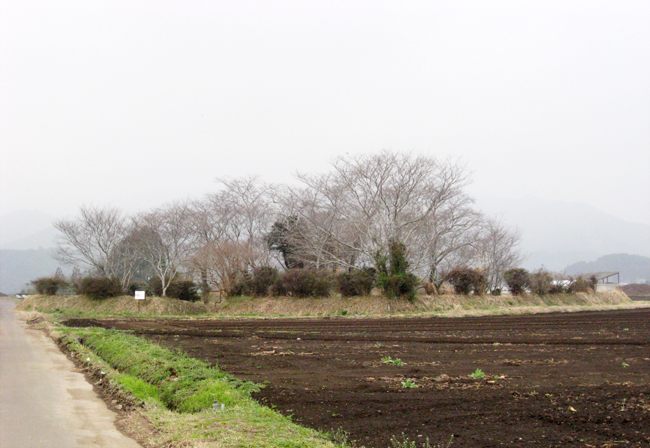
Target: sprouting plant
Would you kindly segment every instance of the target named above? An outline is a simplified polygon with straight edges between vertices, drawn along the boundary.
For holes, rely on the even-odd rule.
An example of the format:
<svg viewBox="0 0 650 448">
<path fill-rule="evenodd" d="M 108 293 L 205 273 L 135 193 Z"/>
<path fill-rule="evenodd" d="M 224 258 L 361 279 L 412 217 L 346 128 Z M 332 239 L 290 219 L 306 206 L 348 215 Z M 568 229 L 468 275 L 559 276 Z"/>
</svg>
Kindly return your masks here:
<svg viewBox="0 0 650 448">
<path fill-rule="evenodd" d="M 349 433 L 341 428 L 337 428 L 337 429 L 327 434 L 332 441 L 338 444 L 346 446 L 350 441 L 349 438 Z"/>
<path fill-rule="evenodd" d="M 402 389 L 403 388 L 417 388 L 419 387 L 412 378 L 408 378 L 401 382 Z"/>
<path fill-rule="evenodd" d="M 625 362 L 622 362 L 622 367 L 624 368 L 628 368 L 629 366 L 629 364 Z"/>
<path fill-rule="evenodd" d="M 390 440 L 390 448 L 415 448 L 418 446 L 415 441 L 411 440 L 402 433 L 401 438 L 399 438 L 392 436 Z M 422 444 L 422 448 L 450 448 L 451 444 L 453 440 L 453 434 L 450 438 L 448 443 L 444 445 L 437 445 L 434 447 L 431 443 L 428 436 Z"/>
<path fill-rule="evenodd" d="M 402 432 L 402 436 L 401 439 L 396 438 L 398 437 L 393 436 L 391 437 L 390 442 L 390 447 L 393 448 L 416 448 L 416 442 L 412 441 L 408 438 Z"/>
<path fill-rule="evenodd" d="M 477 368 L 473 373 L 469 375 L 470 378 L 475 379 L 484 379 L 485 377 L 485 373 L 479 368 Z"/>
<path fill-rule="evenodd" d="M 373 345 L 378 348 L 382 346 L 383 345 L 379 342 L 377 342 Z"/>
<path fill-rule="evenodd" d="M 494 342 L 493 344 L 494 346 L 498 346 L 502 344 L 499 342 Z"/>
<path fill-rule="evenodd" d="M 400 360 L 402 359 L 398 358 L 393 359 L 389 356 L 386 356 L 381 359 L 382 363 L 400 366 L 402 366 L 405 364 Z"/>
</svg>

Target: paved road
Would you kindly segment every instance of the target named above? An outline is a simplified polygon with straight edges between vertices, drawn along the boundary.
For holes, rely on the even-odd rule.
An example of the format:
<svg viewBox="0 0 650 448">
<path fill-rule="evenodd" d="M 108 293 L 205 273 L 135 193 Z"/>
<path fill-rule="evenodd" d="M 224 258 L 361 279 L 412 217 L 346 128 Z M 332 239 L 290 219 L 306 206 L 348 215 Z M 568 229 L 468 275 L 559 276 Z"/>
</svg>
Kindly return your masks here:
<svg viewBox="0 0 650 448">
<path fill-rule="evenodd" d="M 75 371 L 74 365 L 61 353 L 53 342 L 40 331 L 27 328 L 13 313 L 14 301 L 3 296 L 0 300 L 0 448 L 75 448 L 80 447 L 121 448 L 142 448 L 134 440 L 123 435 L 115 426 L 116 414 L 107 408 L 81 373 Z"/>
</svg>

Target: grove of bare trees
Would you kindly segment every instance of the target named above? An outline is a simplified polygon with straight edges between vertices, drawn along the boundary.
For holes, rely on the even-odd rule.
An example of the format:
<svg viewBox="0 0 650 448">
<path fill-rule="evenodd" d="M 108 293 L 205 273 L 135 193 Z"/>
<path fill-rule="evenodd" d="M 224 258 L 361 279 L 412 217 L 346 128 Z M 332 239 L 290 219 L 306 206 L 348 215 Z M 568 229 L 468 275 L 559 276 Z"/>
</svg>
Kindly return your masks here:
<svg viewBox="0 0 650 448">
<path fill-rule="evenodd" d="M 367 268 L 379 269 L 379 260 L 387 260 L 390 247 L 401 246 L 411 274 L 438 284 L 448 272 L 459 267 L 473 267 L 485 273 L 491 290 L 503 283 L 503 273 L 521 262 L 518 232 L 474 209 L 472 200 L 464 191 L 470 179 L 463 165 L 454 161 L 387 151 L 376 154 L 335 158 L 327 172 L 320 174 L 298 174 L 299 186 L 270 185 L 255 177 L 218 181 L 219 190 L 196 200 L 173 203 L 128 217 L 116 209 L 82 206 L 78 217 L 56 221 L 55 226 L 59 233 L 55 258 L 95 276 L 119 279 L 124 291 L 133 283 L 159 278 L 164 295 L 170 283 L 180 277 L 195 281 L 204 293 L 217 290 L 229 296 L 241 279 L 257 269 L 268 266 L 283 269 L 305 268 L 341 272 Z"/>
</svg>

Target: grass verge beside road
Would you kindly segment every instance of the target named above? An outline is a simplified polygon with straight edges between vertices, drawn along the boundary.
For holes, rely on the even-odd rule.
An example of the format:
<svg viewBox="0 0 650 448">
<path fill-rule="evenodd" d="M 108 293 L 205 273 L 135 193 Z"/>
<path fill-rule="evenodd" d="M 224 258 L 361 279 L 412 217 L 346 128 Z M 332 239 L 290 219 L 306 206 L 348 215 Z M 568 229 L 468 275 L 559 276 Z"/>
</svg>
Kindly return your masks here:
<svg viewBox="0 0 650 448">
<path fill-rule="evenodd" d="M 145 446 L 238 448 L 249 447 L 274 448 L 296 448 L 300 447 L 333 448 L 338 446 L 321 433 L 295 424 L 288 418 L 256 402 L 249 396 L 258 386 L 249 382 L 243 382 L 203 362 L 169 350 L 132 335 L 121 332 L 101 329 L 55 328 L 53 335 L 76 362 L 81 365 L 112 400 L 133 417 L 131 424 L 126 422 L 127 431 Z M 147 430 L 136 422 L 148 421 Z M 219 403 L 218 410 L 213 409 L 213 402 Z"/>
</svg>

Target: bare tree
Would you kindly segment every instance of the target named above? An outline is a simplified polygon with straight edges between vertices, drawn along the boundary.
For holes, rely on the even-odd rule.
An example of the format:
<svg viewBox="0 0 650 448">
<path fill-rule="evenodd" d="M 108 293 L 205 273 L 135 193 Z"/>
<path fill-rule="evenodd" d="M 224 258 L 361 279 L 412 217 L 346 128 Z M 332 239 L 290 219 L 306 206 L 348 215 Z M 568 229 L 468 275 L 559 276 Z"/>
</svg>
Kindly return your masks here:
<svg viewBox="0 0 650 448">
<path fill-rule="evenodd" d="M 218 193 L 210 197 L 213 204 L 218 203 L 218 207 L 227 212 L 222 214 L 225 219 L 227 233 L 230 240 L 237 241 L 253 241 L 258 243 L 262 241 L 264 236 L 268 231 L 275 217 L 274 207 L 271 199 L 272 187 L 262 182 L 256 176 L 236 179 L 217 179 L 223 189 Z"/>
<path fill-rule="evenodd" d="M 390 241 L 398 241 L 406 246 L 410 258 L 414 257 L 414 249 L 430 216 L 460 195 L 468 180 L 461 165 L 447 161 L 442 162 L 430 157 L 414 156 L 385 151 L 377 155 L 335 158 L 332 172 L 316 176 L 299 175 L 299 179 L 306 185 L 306 189 L 292 195 L 291 201 L 295 206 L 303 198 L 302 207 L 295 207 L 295 213 L 320 244 L 314 249 L 323 253 L 330 262 L 347 267 L 351 264 L 373 265 L 377 254 L 386 252 Z M 412 265 L 417 268 L 424 257 L 420 254 Z"/>
<path fill-rule="evenodd" d="M 285 263 L 289 262 L 293 265 L 288 267 L 308 267 L 317 269 L 339 267 L 353 267 L 359 250 L 354 247 L 354 242 L 349 231 L 352 227 L 338 212 L 337 208 L 329 201 L 323 198 L 318 189 L 306 188 L 288 188 L 275 198 L 281 206 L 283 218 L 277 221 L 267 239 L 276 250 L 283 249 L 286 255 L 290 255 L 290 260 L 285 259 Z"/>
<path fill-rule="evenodd" d="M 193 228 L 193 216 L 189 204 L 185 202 L 178 202 L 139 216 L 134 219 L 136 229 L 132 235 L 138 256 L 147 263 L 161 282 L 164 297 L 170 283 L 174 280 L 190 257 L 195 247 L 196 234 Z"/>
<path fill-rule="evenodd" d="M 496 288 L 500 288 L 504 281 L 503 274 L 510 269 L 517 267 L 523 261 L 523 257 L 518 247 L 520 240 L 520 234 L 518 230 L 509 228 L 501 222 L 493 219 L 487 219 L 483 222 L 480 236 L 477 240 L 476 249 L 478 261 L 478 266 L 482 268 L 488 279 L 488 287 L 491 291 Z"/>
<path fill-rule="evenodd" d="M 238 282 L 242 279 L 245 274 L 260 266 L 260 260 L 264 258 L 259 254 L 259 247 L 249 242 L 237 241 L 228 241 L 224 242 L 207 244 L 203 246 L 194 255 L 194 261 L 204 267 L 205 280 L 209 285 L 211 289 L 219 291 L 221 295 L 229 296 Z"/>
<path fill-rule="evenodd" d="M 457 267 L 470 265 L 475 257 L 475 251 L 474 247 L 477 243 L 483 219 L 483 215 L 469 207 L 473 201 L 462 193 L 437 209 L 427 217 L 418 231 L 419 238 L 414 245 L 414 252 L 422 255 L 413 261 L 421 275 L 436 283 L 440 282 L 446 273 Z"/>
<path fill-rule="evenodd" d="M 53 257 L 65 264 L 83 270 L 88 270 L 104 277 L 120 279 L 122 288 L 126 289 L 131 277 L 132 271 L 129 265 L 128 256 L 123 249 L 124 245 L 123 241 L 127 233 L 126 226 L 126 219 L 118 209 L 81 206 L 80 215 L 77 219 L 59 220 L 54 222 L 54 226 L 60 233 L 55 241 L 57 245 Z"/>
<path fill-rule="evenodd" d="M 242 258 L 246 260 L 245 266 L 268 264 L 271 258 L 265 237 L 268 233 L 276 214 L 272 200 L 272 187 L 261 182 L 255 177 L 230 180 L 219 180 L 222 188 L 219 192 L 208 195 L 205 199 L 192 204 L 192 221 L 196 237 L 194 250 L 190 260 L 190 267 L 198 274 L 205 295 L 211 289 L 229 290 L 231 282 L 226 257 L 230 254 L 233 266 L 240 266 Z"/>
</svg>

